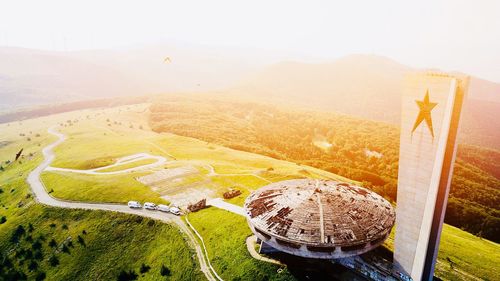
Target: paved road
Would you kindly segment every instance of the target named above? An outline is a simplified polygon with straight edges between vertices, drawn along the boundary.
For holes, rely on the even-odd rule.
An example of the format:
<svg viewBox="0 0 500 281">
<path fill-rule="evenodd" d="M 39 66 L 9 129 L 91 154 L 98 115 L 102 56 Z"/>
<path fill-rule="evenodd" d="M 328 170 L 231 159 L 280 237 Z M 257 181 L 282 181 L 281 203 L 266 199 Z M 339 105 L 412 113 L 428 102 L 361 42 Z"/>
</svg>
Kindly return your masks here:
<svg viewBox="0 0 500 281">
<path fill-rule="evenodd" d="M 27 182 L 31 187 L 37 201 L 43 204 L 56 207 L 76 209 L 102 210 L 119 212 L 138 215 L 155 219 L 170 223 L 174 223 L 188 236 L 191 246 L 195 249 L 202 271 L 209 281 L 217 281 L 208 265 L 201 248 L 193 234 L 179 217 L 173 215 L 168 213 L 162 213 L 158 211 L 152 211 L 144 209 L 132 209 L 125 205 L 121 204 L 111 204 L 89 203 L 61 200 L 55 198 L 51 196 L 47 192 L 44 185 L 40 179 L 40 175 L 50 164 L 55 159 L 53 149 L 60 144 L 66 139 L 65 135 L 56 131 L 52 126 L 47 132 L 58 137 L 57 141 L 45 147 L 42 151 L 45 160 L 28 175 Z"/>
<path fill-rule="evenodd" d="M 207 205 L 213 206 L 218 208 L 223 209 L 242 216 L 246 217 L 246 214 L 243 208 L 237 205 L 232 204 L 224 201 L 220 198 L 216 198 L 207 201 Z"/>
</svg>

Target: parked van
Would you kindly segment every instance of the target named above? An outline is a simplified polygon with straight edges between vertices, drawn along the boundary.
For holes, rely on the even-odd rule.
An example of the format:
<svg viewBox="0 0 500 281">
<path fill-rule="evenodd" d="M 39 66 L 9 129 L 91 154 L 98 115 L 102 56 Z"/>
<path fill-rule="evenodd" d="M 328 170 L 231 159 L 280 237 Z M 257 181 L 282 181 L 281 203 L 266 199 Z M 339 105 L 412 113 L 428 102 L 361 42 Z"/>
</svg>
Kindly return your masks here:
<svg viewBox="0 0 500 281">
<path fill-rule="evenodd" d="M 149 202 L 147 202 L 144 204 L 144 208 L 146 209 L 153 210 L 157 210 L 157 205 L 153 203 Z"/>
<path fill-rule="evenodd" d="M 170 210 L 170 208 L 168 206 L 161 204 L 158 205 L 158 210 L 164 212 L 169 212 Z"/>
<path fill-rule="evenodd" d="M 135 201 L 129 201 L 128 203 L 128 207 L 133 208 L 142 208 L 142 206 L 139 202 Z"/>
<path fill-rule="evenodd" d="M 175 215 L 180 215 L 181 213 L 179 208 L 177 207 L 171 207 L 170 209 L 170 213 L 171 213 Z"/>
</svg>

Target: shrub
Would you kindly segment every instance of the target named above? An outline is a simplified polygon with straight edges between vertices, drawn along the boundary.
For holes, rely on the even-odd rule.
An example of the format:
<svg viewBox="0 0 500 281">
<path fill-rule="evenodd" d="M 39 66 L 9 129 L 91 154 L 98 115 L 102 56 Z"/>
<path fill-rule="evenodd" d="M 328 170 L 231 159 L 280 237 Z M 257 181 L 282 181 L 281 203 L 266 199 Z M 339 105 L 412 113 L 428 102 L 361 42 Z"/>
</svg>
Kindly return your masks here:
<svg viewBox="0 0 500 281">
<path fill-rule="evenodd" d="M 11 237 L 11 242 L 12 242 L 16 243 L 20 241 L 19 240 L 25 233 L 26 232 L 23 226 L 22 225 L 18 225 L 18 226 L 14 232 Z"/>
<path fill-rule="evenodd" d="M 36 250 L 35 249 L 34 254 L 33 256 L 35 260 L 43 260 L 43 254 L 41 250 Z"/>
<path fill-rule="evenodd" d="M 37 250 L 41 249 L 42 247 L 42 243 L 41 245 L 40 241 L 36 240 L 38 241 L 35 241 L 32 245 L 32 249 Z"/>
<path fill-rule="evenodd" d="M 32 271 L 36 270 L 38 268 L 38 264 L 37 262 L 32 260 L 29 264 L 28 267 L 29 270 Z"/>
<path fill-rule="evenodd" d="M 147 273 L 150 269 L 151 267 L 143 263 L 142 264 L 140 269 L 140 273 L 142 274 Z"/>
<path fill-rule="evenodd" d="M 34 241 L 33 240 L 32 236 L 31 235 L 27 235 L 25 238 L 25 241 L 30 242 Z"/>
<path fill-rule="evenodd" d="M 7 220 L 5 216 L 1 216 L 3 217 L 0 217 L 0 224 L 2 224 L 6 222 Z"/>
<path fill-rule="evenodd" d="M 78 234 L 77 241 L 78 243 L 85 247 L 86 245 L 84 239 L 79 235 Z"/>
<path fill-rule="evenodd" d="M 40 272 L 36 275 L 35 280 L 37 281 L 41 281 L 45 280 L 46 276 L 45 272 Z"/>
<path fill-rule="evenodd" d="M 118 276 L 117 280 L 119 281 L 123 281 L 136 280 L 138 276 L 135 272 L 136 271 L 131 270 L 127 272 L 122 270 Z"/>
<path fill-rule="evenodd" d="M 48 247 L 55 248 L 57 247 L 57 242 L 53 239 L 51 239 L 51 240 L 48 245 L 50 246 Z"/>
<path fill-rule="evenodd" d="M 65 245 L 63 245 L 62 250 L 62 252 L 70 254 L 68 253 L 70 253 L 69 248 Z"/>
<path fill-rule="evenodd" d="M 160 274 L 163 276 L 170 276 L 171 274 L 171 272 L 169 268 L 164 265 L 162 265 L 160 270 Z"/>
<path fill-rule="evenodd" d="M 58 265 L 59 265 L 59 261 L 57 257 L 58 256 L 52 255 L 49 259 L 48 261 L 50 265 L 50 266 L 54 267 Z"/>
</svg>

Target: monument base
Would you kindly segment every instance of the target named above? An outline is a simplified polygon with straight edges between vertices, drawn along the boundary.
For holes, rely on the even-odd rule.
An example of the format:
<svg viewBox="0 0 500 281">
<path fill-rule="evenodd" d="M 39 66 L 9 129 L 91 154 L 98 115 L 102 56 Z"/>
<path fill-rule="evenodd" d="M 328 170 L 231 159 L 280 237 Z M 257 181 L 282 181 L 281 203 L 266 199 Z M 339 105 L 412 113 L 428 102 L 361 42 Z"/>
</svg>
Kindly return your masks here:
<svg viewBox="0 0 500 281">
<path fill-rule="evenodd" d="M 348 257 L 349 258 L 334 259 L 330 260 L 333 264 L 338 264 L 351 271 L 362 276 L 368 280 L 379 281 L 412 281 L 411 277 L 398 270 L 391 261 L 383 257 L 387 255 L 382 255 L 377 252 L 378 248 L 373 251 L 358 256 Z M 268 254 L 283 253 L 279 250 L 272 247 L 261 240 L 257 238 L 257 243 L 260 244 L 259 253 L 262 254 Z"/>
</svg>

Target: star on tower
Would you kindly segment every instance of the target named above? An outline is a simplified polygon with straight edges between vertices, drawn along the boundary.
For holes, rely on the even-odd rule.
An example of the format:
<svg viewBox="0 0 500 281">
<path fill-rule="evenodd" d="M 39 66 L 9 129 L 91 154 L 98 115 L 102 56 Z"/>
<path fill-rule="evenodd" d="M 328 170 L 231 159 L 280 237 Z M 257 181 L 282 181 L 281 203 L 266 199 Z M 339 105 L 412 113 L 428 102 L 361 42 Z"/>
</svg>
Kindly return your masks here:
<svg viewBox="0 0 500 281">
<path fill-rule="evenodd" d="M 434 138 L 434 135 L 432 122 L 431 111 L 437 104 L 438 103 L 431 103 L 429 100 L 429 91 L 427 90 L 424 98 L 423 101 L 415 100 L 420 110 L 412 130 L 412 134 L 421 123 L 425 120 L 426 124 L 430 131 L 433 138 Z"/>
</svg>

